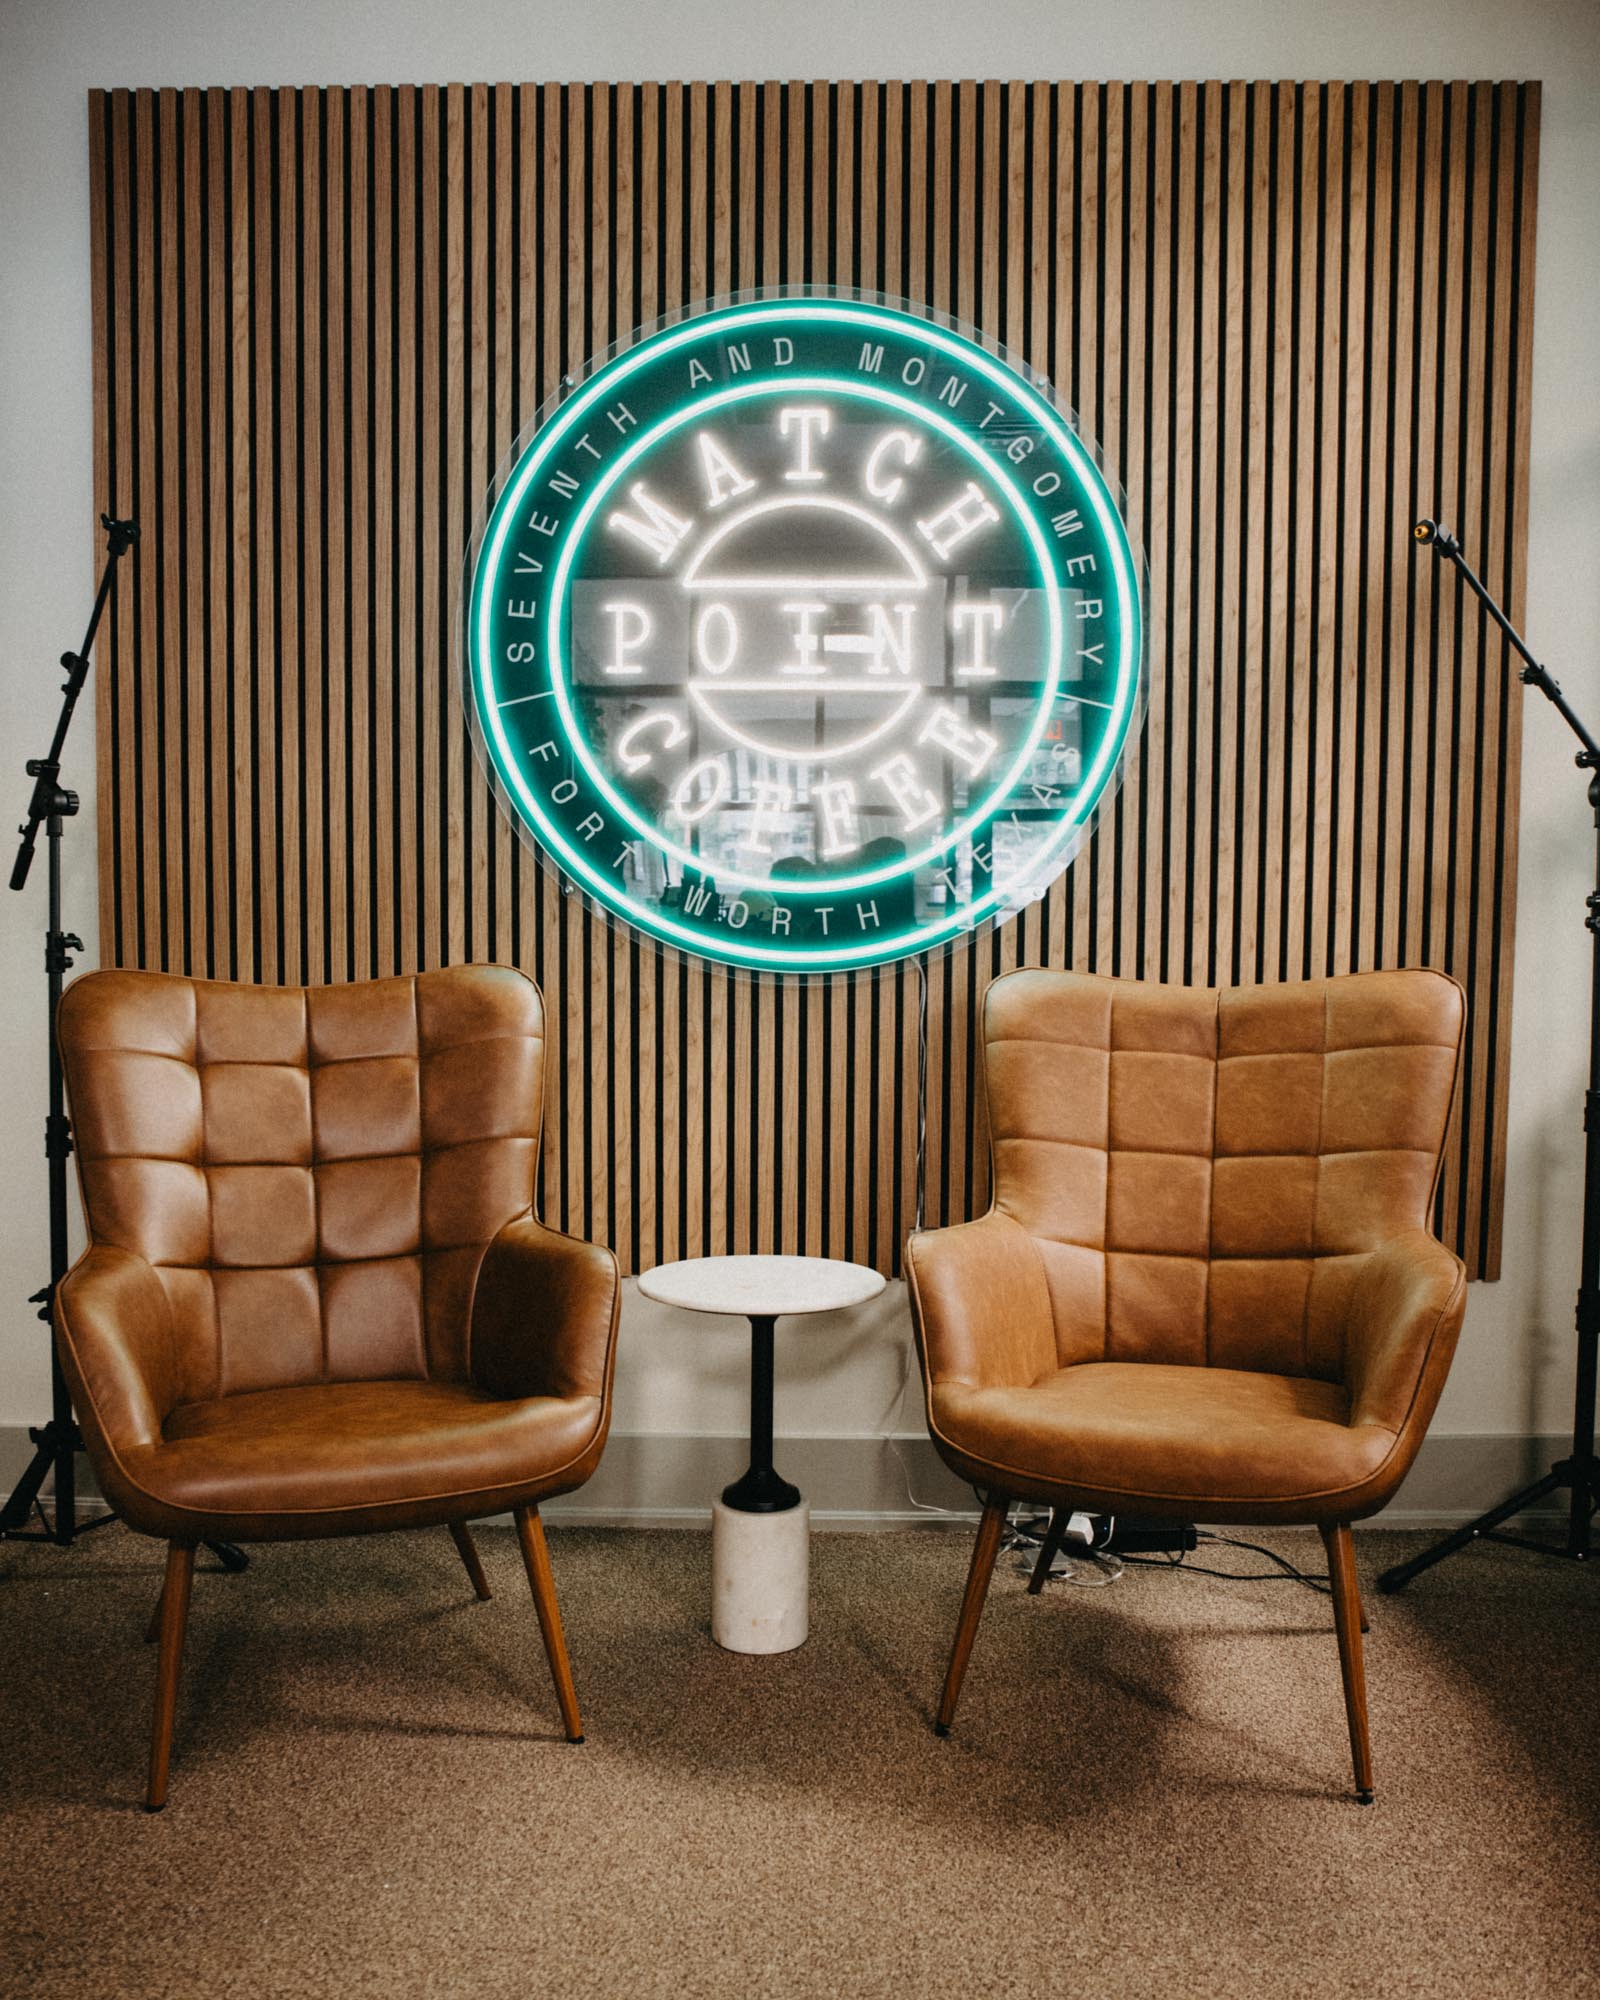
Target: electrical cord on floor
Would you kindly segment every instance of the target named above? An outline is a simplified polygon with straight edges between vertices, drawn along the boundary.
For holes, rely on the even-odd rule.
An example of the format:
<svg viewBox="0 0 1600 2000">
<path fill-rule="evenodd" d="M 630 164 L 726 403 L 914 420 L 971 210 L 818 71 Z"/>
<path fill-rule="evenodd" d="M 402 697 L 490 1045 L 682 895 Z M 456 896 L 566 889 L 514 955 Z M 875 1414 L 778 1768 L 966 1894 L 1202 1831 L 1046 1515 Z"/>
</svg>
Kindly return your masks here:
<svg viewBox="0 0 1600 2000">
<path fill-rule="evenodd" d="M 1329 1579 L 1305 1572 L 1274 1551 L 1264 1546 L 1208 1531 L 1200 1531 L 1199 1540 L 1202 1545 L 1224 1546 L 1260 1555 L 1276 1566 L 1275 1571 L 1246 1571 L 1218 1569 L 1190 1561 L 1187 1552 L 1148 1556 L 1125 1555 L 1121 1559 L 1125 1564 L 1150 1567 L 1231 1581 L 1248 1582 L 1292 1581 L 1321 1594 L 1330 1594 Z"/>
<path fill-rule="evenodd" d="M 1147 1567 L 1234 1582 L 1295 1582 L 1322 1595 L 1331 1594 L 1328 1578 L 1305 1572 L 1267 1546 L 1202 1529 L 1197 1537 L 1200 1545 L 1232 1548 L 1259 1555 L 1276 1567 L 1266 1572 L 1221 1569 L 1189 1560 L 1189 1551 L 1175 1551 L 1168 1554 L 1138 1555 L 1073 1544 L 1065 1545 L 1058 1557 L 1067 1567 L 1052 1569 L 1046 1582 L 1065 1582 L 1082 1587 L 1103 1587 L 1121 1578 L 1127 1567 Z M 1023 1552 L 1039 1550 L 1049 1529 L 1049 1515 L 1008 1521 L 1003 1550 Z M 1098 1574 L 1085 1574 L 1082 1564 L 1092 1564 Z M 1026 1557 L 1020 1567 L 1031 1572 L 1032 1564 Z M 973 1488 L 981 1505 L 983 1495 Z"/>
</svg>

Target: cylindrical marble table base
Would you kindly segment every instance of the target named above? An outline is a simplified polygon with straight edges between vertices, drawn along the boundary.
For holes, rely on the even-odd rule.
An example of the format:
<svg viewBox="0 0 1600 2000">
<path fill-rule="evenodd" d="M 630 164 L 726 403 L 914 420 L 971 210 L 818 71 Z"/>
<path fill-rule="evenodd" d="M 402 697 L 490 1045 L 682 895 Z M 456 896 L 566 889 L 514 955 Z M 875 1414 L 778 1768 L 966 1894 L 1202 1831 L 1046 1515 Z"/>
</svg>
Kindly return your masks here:
<svg viewBox="0 0 1600 2000">
<path fill-rule="evenodd" d="M 781 1511 L 760 1513 L 738 1510 L 719 1501 L 713 1504 L 713 1639 L 725 1649 L 746 1654 L 768 1654 L 789 1651 L 805 1643 L 809 1627 L 809 1504 L 803 1501 Z"/>
</svg>

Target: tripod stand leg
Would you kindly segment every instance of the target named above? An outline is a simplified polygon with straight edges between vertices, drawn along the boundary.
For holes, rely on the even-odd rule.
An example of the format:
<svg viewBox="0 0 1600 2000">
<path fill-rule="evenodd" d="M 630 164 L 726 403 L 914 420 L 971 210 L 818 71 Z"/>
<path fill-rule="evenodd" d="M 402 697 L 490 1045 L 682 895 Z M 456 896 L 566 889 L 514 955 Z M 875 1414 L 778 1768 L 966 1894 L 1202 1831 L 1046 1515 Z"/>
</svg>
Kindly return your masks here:
<svg viewBox="0 0 1600 2000">
<path fill-rule="evenodd" d="M 13 1534 L 25 1528 L 52 1463 L 52 1456 L 48 1446 L 40 1445 L 36 1450 L 33 1458 L 0 1513 L 0 1534 Z"/>
<path fill-rule="evenodd" d="M 1558 1467 L 1535 1484 L 1515 1494 L 1501 1505 L 1459 1529 L 1416 1558 L 1386 1570 L 1378 1579 L 1379 1589 L 1391 1595 L 1403 1588 L 1419 1574 L 1491 1531 L 1538 1500 L 1559 1489 L 1565 1483 L 1564 1470 Z"/>
<path fill-rule="evenodd" d="M 1052 1511 L 1048 1530 L 1041 1546 L 1039 1556 L 1027 1587 L 1028 1594 L 1039 1594 L 1048 1579 L 1055 1559 L 1061 1548 L 1070 1516 L 1070 1508 L 1058 1507 Z"/>
</svg>

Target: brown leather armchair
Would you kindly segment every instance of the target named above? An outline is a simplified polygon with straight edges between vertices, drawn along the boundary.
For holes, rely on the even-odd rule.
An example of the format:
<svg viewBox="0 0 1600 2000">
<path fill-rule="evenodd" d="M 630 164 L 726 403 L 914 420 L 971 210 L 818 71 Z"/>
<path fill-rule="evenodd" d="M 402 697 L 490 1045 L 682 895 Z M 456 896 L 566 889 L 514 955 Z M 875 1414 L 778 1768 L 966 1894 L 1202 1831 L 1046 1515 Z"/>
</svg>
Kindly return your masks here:
<svg viewBox="0 0 1600 2000">
<path fill-rule="evenodd" d="M 983 1025 L 995 1195 L 982 1220 L 911 1237 L 907 1266 L 932 1438 L 948 1465 L 987 1493 L 936 1728 L 948 1734 L 1011 1500 L 1045 1502 L 1054 1512 L 1030 1590 L 1043 1584 L 1072 1508 L 1203 1522 L 1315 1524 L 1326 1545 L 1358 1797 L 1372 1799 L 1360 1608 L 1349 1524 L 1382 1508 L 1405 1478 L 1437 1403 L 1464 1314 L 1465 1268 L 1427 1228 L 1459 1065 L 1464 998 L 1454 981 L 1430 971 L 1383 972 L 1256 989 L 1182 989 L 1068 973 L 1019 971 L 990 987 Z"/>
<path fill-rule="evenodd" d="M 608 1430 L 619 1288 L 614 1256 L 545 1227 L 531 1213 L 543 1094 L 542 1000 L 533 982 L 506 967 L 468 966 L 357 985 L 281 990 L 115 970 L 87 975 L 68 988 L 58 1014 L 90 1246 L 61 1285 L 58 1320 L 62 1360 L 102 1493 L 131 1527 L 170 1543 L 153 1632 L 161 1646 L 147 1808 L 163 1806 L 195 1547 L 203 1540 L 272 1541 L 448 1525 L 480 1599 L 490 1595 L 466 1523 L 512 1509 L 567 1734 L 583 1740 L 538 1503 L 583 1484 L 598 1463 Z"/>
</svg>

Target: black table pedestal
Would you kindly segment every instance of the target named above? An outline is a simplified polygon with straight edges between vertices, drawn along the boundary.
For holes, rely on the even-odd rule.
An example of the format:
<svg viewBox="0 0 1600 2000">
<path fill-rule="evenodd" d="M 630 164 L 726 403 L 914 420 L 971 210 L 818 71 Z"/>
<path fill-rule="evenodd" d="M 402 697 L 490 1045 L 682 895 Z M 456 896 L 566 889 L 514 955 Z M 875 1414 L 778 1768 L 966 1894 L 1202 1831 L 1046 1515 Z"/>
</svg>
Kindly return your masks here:
<svg viewBox="0 0 1600 2000">
<path fill-rule="evenodd" d="M 751 1315 L 750 1320 L 752 1339 L 750 1409 L 750 1464 L 744 1474 L 722 1491 L 722 1503 L 735 1510 L 752 1513 L 777 1513 L 797 1506 L 802 1498 L 798 1489 L 778 1475 L 773 1466 L 773 1383 L 775 1315 Z"/>
</svg>

